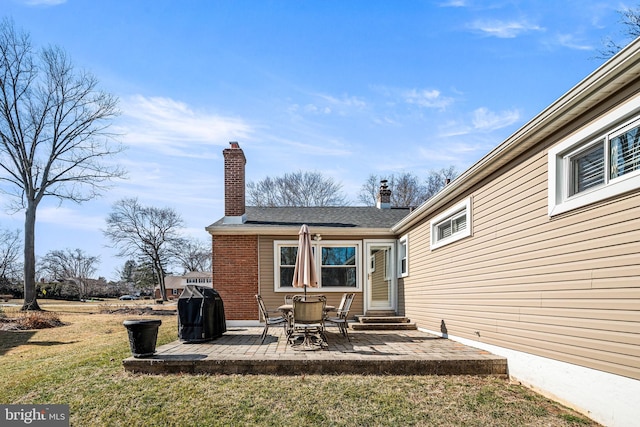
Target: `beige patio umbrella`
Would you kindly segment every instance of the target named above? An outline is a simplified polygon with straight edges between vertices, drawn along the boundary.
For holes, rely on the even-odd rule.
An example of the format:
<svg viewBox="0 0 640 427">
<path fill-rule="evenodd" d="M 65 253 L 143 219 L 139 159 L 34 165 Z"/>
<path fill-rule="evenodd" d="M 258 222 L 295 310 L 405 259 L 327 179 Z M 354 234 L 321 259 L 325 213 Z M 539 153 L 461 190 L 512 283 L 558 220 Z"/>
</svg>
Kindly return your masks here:
<svg viewBox="0 0 640 427">
<path fill-rule="evenodd" d="M 311 241 L 310 233 L 307 225 L 303 224 L 299 232 L 299 241 L 293 277 L 292 285 L 297 288 L 304 287 L 305 299 L 306 299 L 307 286 L 318 287 L 318 281 Z"/>
</svg>

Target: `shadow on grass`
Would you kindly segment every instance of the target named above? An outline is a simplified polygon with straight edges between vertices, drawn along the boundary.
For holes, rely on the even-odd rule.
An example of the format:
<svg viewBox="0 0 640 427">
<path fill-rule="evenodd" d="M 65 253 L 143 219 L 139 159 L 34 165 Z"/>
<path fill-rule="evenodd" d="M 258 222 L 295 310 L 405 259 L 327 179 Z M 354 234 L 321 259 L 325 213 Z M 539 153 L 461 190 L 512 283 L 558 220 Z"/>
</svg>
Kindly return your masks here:
<svg viewBox="0 0 640 427">
<path fill-rule="evenodd" d="M 14 331 L 0 331 L 0 356 L 6 354 L 10 349 L 24 345 L 30 345 L 48 347 L 52 346 L 70 344 L 78 342 L 79 341 L 30 341 L 33 336 L 37 331 L 33 330 L 24 331 L 16 330 Z"/>
<path fill-rule="evenodd" d="M 29 341 L 36 331 L 0 331 L 0 355 L 3 355 L 12 348 L 20 346 L 25 344 Z"/>
</svg>

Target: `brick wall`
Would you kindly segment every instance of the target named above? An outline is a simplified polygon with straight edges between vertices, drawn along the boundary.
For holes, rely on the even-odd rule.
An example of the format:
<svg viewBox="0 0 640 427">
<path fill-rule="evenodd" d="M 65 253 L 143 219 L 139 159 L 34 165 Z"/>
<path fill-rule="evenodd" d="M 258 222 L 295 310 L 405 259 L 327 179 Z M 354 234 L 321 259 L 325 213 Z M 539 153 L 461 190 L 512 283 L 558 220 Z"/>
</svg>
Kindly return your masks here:
<svg viewBox="0 0 640 427">
<path fill-rule="evenodd" d="M 225 316 L 227 320 L 258 320 L 258 310 L 255 296 L 258 292 L 258 236 L 218 235 L 212 237 L 212 253 L 213 287 L 220 295 L 224 302 Z"/>
<path fill-rule="evenodd" d="M 231 217 L 242 216 L 245 212 L 245 169 L 246 159 L 242 149 L 241 150 L 237 142 L 231 142 L 231 148 L 223 149 L 224 165 L 225 205 L 225 216 L 233 216 Z"/>
</svg>

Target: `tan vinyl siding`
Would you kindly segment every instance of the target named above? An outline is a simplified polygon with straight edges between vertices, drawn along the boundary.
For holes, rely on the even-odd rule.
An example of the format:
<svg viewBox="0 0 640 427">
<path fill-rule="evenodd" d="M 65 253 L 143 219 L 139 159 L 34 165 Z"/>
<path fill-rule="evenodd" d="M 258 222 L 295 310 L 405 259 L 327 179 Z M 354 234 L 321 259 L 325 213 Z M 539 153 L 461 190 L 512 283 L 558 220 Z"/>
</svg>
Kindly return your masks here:
<svg viewBox="0 0 640 427">
<path fill-rule="evenodd" d="M 287 293 L 274 291 L 274 240 L 296 240 L 295 235 L 290 238 L 262 236 L 259 239 L 259 286 L 260 292 L 268 309 L 275 309 L 284 303 L 284 297 Z M 344 291 L 331 291 L 326 289 L 319 290 L 308 290 L 309 294 L 318 293 L 326 296 L 328 305 L 338 306 Z M 349 313 L 349 318 L 352 319 L 354 315 L 363 314 L 363 300 L 362 291 L 357 291 Z M 290 294 L 303 294 L 304 290 L 300 288 L 292 288 Z M 348 240 L 357 240 L 359 239 L 349 237 Z M 360 268 L 365 268 L 362 264 Z"/>
<path fill-rule="evenodd" d="M 385 251 L 377 251 L 374 256 L 375 260 L 376 269 L 372 273 L 372 283 L 381 284 L 383 285 L 379 286 L 373 286 L 372 293 L 371 297 L 373 301 L 387 301 L 389 297 L 388 294 L 387 277 L 385 269 L 386 268 L 385 261 Z"/>
<path fill-rule="evenodd" d="M 639 379 L 640 335 L 640 196 L 637 192 L 599 203 L 550 219 L 547 214 L 547 151 L 540 151 L 523 160 L 505 173 L 497 175 L 469 194 L 472 198 L 473 232 L 471 237 L 431 251 L 429 247 L 429 222 L 425 221 L 410 232 L 410 271 L 404 282 L 406 315 L 426 329 L 441 330 L 442 322 L 450 334 Z"/>
</svg>

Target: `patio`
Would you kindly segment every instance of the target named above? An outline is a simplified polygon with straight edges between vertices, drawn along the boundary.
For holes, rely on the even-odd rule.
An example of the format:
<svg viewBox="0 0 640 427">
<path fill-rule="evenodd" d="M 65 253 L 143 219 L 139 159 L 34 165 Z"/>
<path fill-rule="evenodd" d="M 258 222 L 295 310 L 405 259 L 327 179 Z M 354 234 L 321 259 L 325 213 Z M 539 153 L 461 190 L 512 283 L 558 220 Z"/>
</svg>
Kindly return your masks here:
<svg viewBox="0 0 640 427">
<path fill-rule="evenodd" d="M 350 342 L 339 334 L 337 328 L 329 328 L 327 335 L 329 346 L 327 350 L 311 351 L 296 351 L 288 343 L 282 327 L 270 328 L 264 343 L 259 342 L 263 327 L 229 327 L 222 337 L 203 343 L 186 343 L 177 341 L 158 347 L 155 355 L 148 358 L 128 358 L 123 361 L 124 369 L 133 372 L 160 374 L 168 373 L 251 374 L 298 375 L 307 374 L 362 374 L 385 375 L 483 375 L 508 376 L 507 359 L 496 355 L 417 330 L 397 331 L 349 331 Z"/>
</svg>

